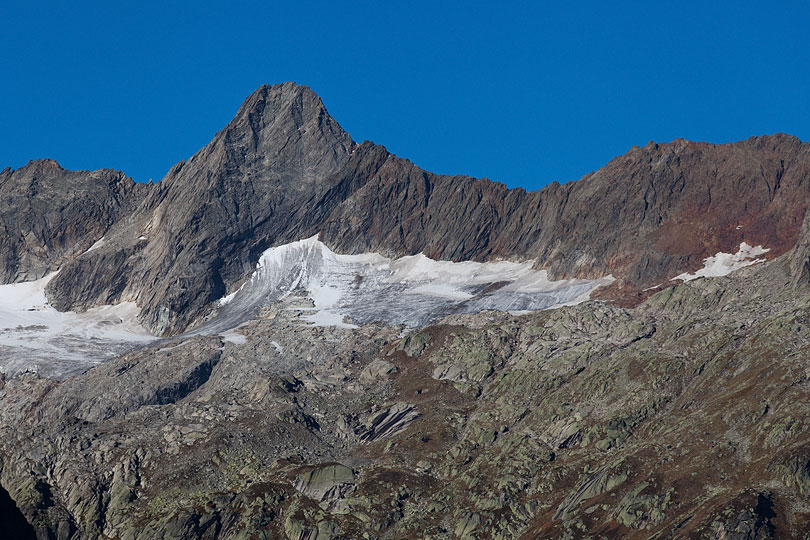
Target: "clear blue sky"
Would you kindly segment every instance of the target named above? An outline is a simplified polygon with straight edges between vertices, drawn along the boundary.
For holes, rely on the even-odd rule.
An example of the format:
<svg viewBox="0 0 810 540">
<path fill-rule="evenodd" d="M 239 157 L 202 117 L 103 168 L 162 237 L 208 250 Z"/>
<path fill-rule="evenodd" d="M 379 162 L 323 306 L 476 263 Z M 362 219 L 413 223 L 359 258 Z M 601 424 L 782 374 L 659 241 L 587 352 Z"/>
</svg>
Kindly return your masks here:
<svg viewBox="0 0 810 540">
<path fill-rule="evenodd" d="M 382 2 L 189 2 L 184 5 L 165 0 L 120 6 L 118 2 L 1 2 L 0 7 L 0 167 L 19 167 L 32 158 L 52 157 L 68 168 L 119 168 L 137 180 L 160 179 L 172 164 L 191 155 L 229 121 L 245 97 L 261 84 L 293 80 L 310 86 L 321 96 L 330 112 L 357 141 L 370 139 L 434 172 L 467 174 L 533 189 L 555 180 L 575 180 L 637 144 L 678 138 L 724 142 L 775 132 L 788 132 L 810 141 L 810 9 L 808 1 L 734 2 Z"/>
</svg>

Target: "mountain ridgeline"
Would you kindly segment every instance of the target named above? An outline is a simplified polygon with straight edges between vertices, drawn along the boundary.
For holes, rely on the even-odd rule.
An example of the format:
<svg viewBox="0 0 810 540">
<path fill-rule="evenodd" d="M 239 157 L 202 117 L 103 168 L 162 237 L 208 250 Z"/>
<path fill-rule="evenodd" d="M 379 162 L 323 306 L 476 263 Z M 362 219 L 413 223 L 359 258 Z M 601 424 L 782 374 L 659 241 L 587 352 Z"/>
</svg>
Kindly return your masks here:
<svg viewBox="0 0 810 540">
<path fill-rule="evenodd" d="M 192 327 L 211 311 L 214 302 L 237 287 L 250 274 L 264 249 L 318 234 L 333 251 L 344 253 L 378 252 L 390 257 L 422 253 L 434 259 L 483 261 L 499 259 L 533 260 L 553 278 L 594 278 L 612 274 L 617 282 L 597 293 L 603 298 L 632 306 L 645 296 L 645 289 L 665 283 L 678 274 L 701 267 L 703 259 L 718 252 L 734 253 L 742 241 L 768 248 L 768 259 L 784 254 L 797 243 L 810 193 L 810 145 L 782 133 L 721 145 L 684 141 L 635 147 L 579 181 L 550 185 L 531 193 L 484 179 L 432 174 L 370 142 L 356 143 L 327 112 L 320 98 L 307 87 L 287 83 L 259 88 L 245 100 L 233 120 L 194 156 L 174 166 L 162 181 L 151 185 L 136 184 L 117 171 L 68 172 L 51 161 L 35 161 L 18 170 L 0 173 L 4 204 L 0 209 L 0 226 L 7 232 L 0 242 L 0 280 L 5 283 L 30 280 L 59 269 L 47 290 L 49 301 L 60 310 L 81 310 L 100 305 L 134 300 L 141 309 L 142 324 L 157 335 L 172 335 Z"/>
<path fill-rule="evenodd" d="M 636 147 L 576 182 L 526 192 L 486 180 L 431 174 L 369 142 L 358 144 L 328 115 L 320 99 L 306 87 L 289 83 L 258 88 L 214 140 L 155 184 L 137 184 L 117 170 L 68 172 L 49 159 L 0 173 L 0 282 L 0 319 L 0 410 L 0 516 L 7 536 L 62 540 L 432 539 L 437 540 L 576 538 L 739 540 L 810 539 L 810 214 L 810 145 L 780 134 L 721 145 L 677 141 Z M 507 263 L 454 265 L 422 258 L 385 259 L 419 252 L 434 259 Z M 549 283 L 548 278 L 606 278 L 584 282 Z M 605 301 L 584 301 L 592 291 Z"/>
</svg>

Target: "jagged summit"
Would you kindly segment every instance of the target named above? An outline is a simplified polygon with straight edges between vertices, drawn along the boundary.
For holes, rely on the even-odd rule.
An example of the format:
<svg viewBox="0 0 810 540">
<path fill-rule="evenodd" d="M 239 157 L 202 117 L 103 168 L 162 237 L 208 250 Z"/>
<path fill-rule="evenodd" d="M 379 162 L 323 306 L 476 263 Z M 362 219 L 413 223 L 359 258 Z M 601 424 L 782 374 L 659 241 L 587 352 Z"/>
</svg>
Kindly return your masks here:
<svg viewBox="0 0 810 540">
<path fill-rule="evenodd" d="M 481 179 L 433 174 L 371 142 L 356 145 L 309 88 L 287 83 L 258 88 L 212 141 L 155 185 L 135 184 L 117 171 L 71 172 L 45 160 L 0 172 L 0 280 L 0 394 L 0 517 L 15 516 L 31 538 L 87 539 L 392 538 L 807 538 L 810 426 L 810 308 L 810 145 L 782 133 L 721 145 L 679 140 L 637 147 L 577 181 L 528 192 Z M 586 301 L 593 291 L 614 303 Z"/>
<path fill-rule="evenodd" d="M 29 169 L 34 169 L 40 171 L 60 171 L 65 170 L 56 160 L 48 158 L 42 158 L 40 159 L 36 159 L 30 160 L 27 164 L 20 168 L 20 170 Z"/>
<path fill-rule="evenodd" d="M 233 173 L 237 171 L 246 176 L 278 181 L 287 181 L 304 182 L 317 181 L 340 164 L 350 152 L 355 143 L 326 110 L 320 98 L 307 87 L 290 82 L 272 86 L 262 85 L 247 98 L 227 126 L 215 135 L 213 140 L 188 160 L 175 165 L 163 180 L 168 183 L 181 182 L 197 184 L 203 183 L 212 184 L 234 179 Z"/>
<path fill-rule="evenodd" d="M 10 178 L 11 173 L 20 173 L 19 176 L 15 176 L 15 180 L 24 180 L 36 175 L 54 176 L 63 171 L 69 173 L 78 178 L 83 175 L 94 177 L 99 177 L 106 174 L 116 181 L 128 183 L 134 181 L 122 171 L 110 168 L 102 168 L 94 170 L 88 170 L 84 169 L 76 170 L 69 170 L 64 168 L 57 160 L 49 158 L 30 159 L 25 165 L 16 169 L 9 167 L 0 170 L 0 175 L 9 175 L 2 178 L 6 179 Z M 24 172 L 28 172 L 26 176 L 21 175 Z"/>
<path fill-rule="evenodd" d="M 680 140 L 634 148 L 578 181 L 527 192 L 483 179 L 433 174 L 371 142 L 357 144 L 328 113 L 321 99 L 310 88 L 292 82 L 259 87 L 245 100 L 230 123 L 192 157 L 175 165 L 161 182 L 138 189 L 123 219 L 108 219 L 88 245 L 106 237 L 102 249 L 64 253 L 54 259 L 61 271 L 48 287 L 48 296 L 59 309 L 82 309 L 124 301 L 137 301 L 145 326 L 159 334 L 179 333 L 209 312 L 213 302 L 238 286 L 250 273 L 265 249 L 316 235 L 333 251 L 351 254 L 373 252 L 392 257 L 422 253 L 432 258 L 457 261 L 532 260 L 554 279 L 616 277 L 615 284 L 600 294 L 625 303 L 638 302 L 644 290 L 703 267 L 703 259 L 719 252 L 735 253 L 742 241 L 769 249 L 767 257 L 777 257 L 795 245 L 809 197 L 810 146 L 789 135 L 779 134 L 720 145 Z"/>
</svg>

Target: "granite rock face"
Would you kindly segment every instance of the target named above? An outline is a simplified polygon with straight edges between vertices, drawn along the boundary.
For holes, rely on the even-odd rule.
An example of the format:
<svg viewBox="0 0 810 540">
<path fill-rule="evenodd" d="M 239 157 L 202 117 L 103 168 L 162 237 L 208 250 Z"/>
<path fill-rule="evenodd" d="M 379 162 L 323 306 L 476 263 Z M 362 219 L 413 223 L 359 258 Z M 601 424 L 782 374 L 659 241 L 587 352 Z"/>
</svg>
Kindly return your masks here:
<svg viewBox="0 0 810 540">
<path fill-rule="evenodd" d="M 131 212 L 136 204 L 150 189 L 149 185 L 137 184 L 120 172 L 107 169 L 95 171 L 67 171 L 52 160 L 37 160 L 17 170 L 6 169 L 0 172 L 0 284 L 35 280 L 64 266 L 69 260 L 77 258 L 105 234 L 111 226 Z"/>
<path fill-rule="evenodd" d="M 132 299 L 140 305 L 145 326 L 157 334 L 177 334 L 209 313 L 212 302 L 235 289 L 252 270 L 263 249 L 316 235 L 333 250 L 344 253 L 378 252 L 390 256 L 423 253 L 435 259 L 484 261 L 493 259 L 534 260 L 555 278 L 592 278 L 612 274 L 618 281 L 601 295 L 631 305 L 644 297 L 643 290 L 701 266 L 704 258 L 719 252 L 735 253 L 741 242 L 769 248 L 769 259 L 791 250 L 797 239 L 810 193 L 810 145 L 786 135 L 759 137 L 724 145 L 678 141 L 635 148 L 578 181 L 562 185 L 555 183 L 531 193 L 486 180 L 432 174 L 372 143 L 356 144 L 327 113 L 320 99 L 306 87 L 288 83 L 260 88 L 245 101 L 232 122 L 190 160 L 177 164 L 124 221 L 114 223 L 103 247 L 67 262 L 49 288 L 49 297 L 59 309 L 83 309 L 100 304 Z"/>
</svg>

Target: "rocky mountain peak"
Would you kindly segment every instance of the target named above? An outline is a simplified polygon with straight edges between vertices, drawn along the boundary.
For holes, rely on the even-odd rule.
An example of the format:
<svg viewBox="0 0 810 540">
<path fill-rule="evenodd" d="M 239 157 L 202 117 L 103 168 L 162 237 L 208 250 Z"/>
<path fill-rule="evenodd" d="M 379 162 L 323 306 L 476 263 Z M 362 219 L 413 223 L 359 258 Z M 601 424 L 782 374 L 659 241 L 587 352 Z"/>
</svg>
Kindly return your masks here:
<svg viewBox="0 0 810 540">
<path fill-rule="evenodd" d="M 143 316 L 148 327 L 158 334 L 184 326 L 253 268 L 259 253 L 280 239 L 300 233 L 304 213 L 331 187 L 330 178 L 348 161 L 356 143 L 327 112 L 320 98 L 308 88 L 291 82 L 259 88 L 248 97 L 225 128 L 216 134 L 212 141 L 186 161 L 176 164 L 127 221 L 109 232 L 105 246 L 71 262 L 49 286 L 51 301 L 61 309 L 84 309 L 100 303 L 135 299 L 144 309 Z M 99 276 L 90 288 L 79 286 L 87 272 Z"/>
<path fill-rule="evenodd" d="M 27 164 L 20 168 L 20 170 L 27 170 L 33 172 L 37 172 L 52 173 L 64 170 L 64 168 L 54 159 L 45 158 L 41 159 L 30 160 Z"/>
<path fill-rule="evenodd" d="M 298 187 L 302 184 L 320 180 L 344 161 L 355 145 L 351 138 L 329 114 L 318 96 L 308 87 L 289 82 L 272 86 L 262 85 L 246 99 L 231 122 L 215 136 L 211 142 L 188 160 L 174 167 L 164 180 L 168 185 L 177 182 L 215 184 L 227 180 L 235 180 L 235 174 L 239 175 L 238 183 L 248 179 L 254 180 L 291 182 L 291 187 Z"/>
<path fill-rule="evenodd" d="M 321 99 L 310 88 L 290 82 L 257 88 L 241 105 L 232 120 L 192 157 L 175 165 L 161 182 L 146 190 L 136 209 L 106 232 L 104 246 L 66 261 L 47 291 L 54 306 L 68 311 L 132 299 L 140 306 L 144 325 L 157 334 L 176 334 L 204 318 L 216 300 L 236 288 L 253 269 L 265 249 L 316 235 L 337 253 L 375 252 L 390 257 L 422 253 L 432 258 L 457 261 L 532 260 L 554 279 L 616 277 L 615 287 L 601 292 L 604 298 L 633 303 L 640 292 L 702 267 L 704 259 L 719 252 L 735 253 L 742 242 L 768 249 L 766 257 L 780 256 L 795 245 L 807 205 L 810 145 L 781 133 L 720 145 L 682 140 L 635 147 L 579 181 L 528 192 L 483 179 L 433 174 L 371 142 L 358 145 L 327 111 Z"/>
<path fill-rule="evenodd" d="M 722 145 L 679 140 L 636 147 L 578 181 L 527 192 L 483 179 L 433 174 L 371 142 L 356 145 L 309 88 L 286 83 L 258 88 L 212 141 L 155 185 L 135 184 L 118 171 L 66 171 L 51 159 L 0 172 L 0 284 L 0 367 L 0 517 L 20 528 L 19 538 L 180 538 L 581 538 L 808 538 L 807 498 L 810 493 L 810 404 L 807 359 L 810 348 L 810 145 L 782 133 Z M 612 302 L 585 302 L 593 291 Z"/>
<path fill-rule="evenodd" d="M 273 116 L 284 114 L 290 114 L 299 119 L 299 128 L 304 122 L 322 114 L 328 114 L 320 97 L 310 88 L 310 87 L 290 81 L 273 85 L 264 84 L 260 86 L 245 99 L 235 117 L 238 118 L 245 114 L 255 114 Z"/>
</svg>

